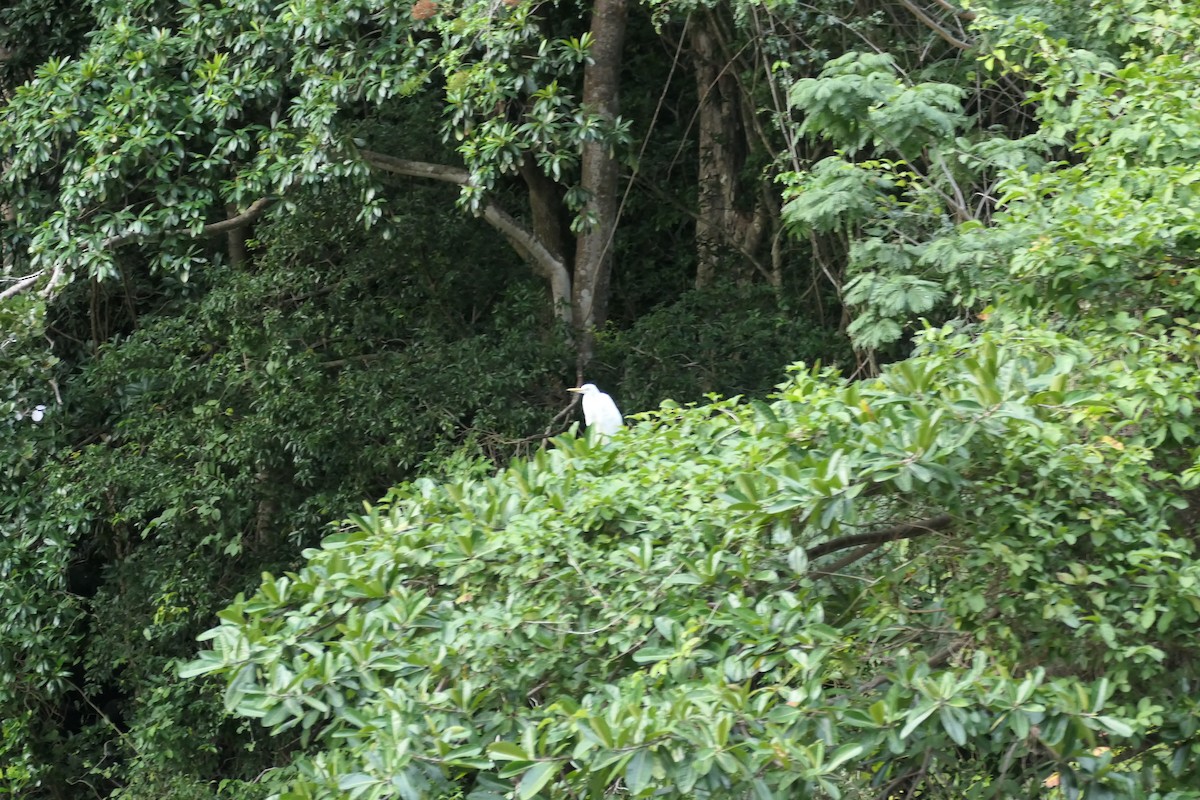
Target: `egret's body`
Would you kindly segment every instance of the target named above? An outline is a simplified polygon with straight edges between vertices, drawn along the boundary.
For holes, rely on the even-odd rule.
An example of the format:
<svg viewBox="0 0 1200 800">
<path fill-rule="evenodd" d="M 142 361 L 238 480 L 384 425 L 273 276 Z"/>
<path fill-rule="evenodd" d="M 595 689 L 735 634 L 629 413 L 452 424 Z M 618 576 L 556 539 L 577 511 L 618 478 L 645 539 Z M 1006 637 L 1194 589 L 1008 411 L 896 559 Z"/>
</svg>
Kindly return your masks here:
<svg viewBox="0 0 1200 800">
<path fill-rule="evenodd" d="M 615 403 L 610 396 L 602 392 L 593 384 L 588 383 L 576 388 L 567 390 L 581 395 L 585 421 L 589 428 L 595 430 L 599 435 L 606 436 L 614 433 L 623 427 L 623 418 Z"/>
</svg>

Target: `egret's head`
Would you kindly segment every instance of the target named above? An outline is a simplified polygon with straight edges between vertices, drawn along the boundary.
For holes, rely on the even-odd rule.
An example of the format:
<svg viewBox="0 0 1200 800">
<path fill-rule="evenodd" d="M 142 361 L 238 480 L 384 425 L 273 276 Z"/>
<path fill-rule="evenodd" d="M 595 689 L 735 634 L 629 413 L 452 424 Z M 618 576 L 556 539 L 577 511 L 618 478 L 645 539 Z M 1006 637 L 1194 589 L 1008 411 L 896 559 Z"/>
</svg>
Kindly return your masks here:
<svg viewBox="0 0 1200 800">
<path fill-rule="evenodd" d="M 568 391 L 577 394 L 586 395 L 595 394 L 599 392 L 598 388 L 594 384 L 588 383 L 579 387 L 569 388 Z"/>
</svg>

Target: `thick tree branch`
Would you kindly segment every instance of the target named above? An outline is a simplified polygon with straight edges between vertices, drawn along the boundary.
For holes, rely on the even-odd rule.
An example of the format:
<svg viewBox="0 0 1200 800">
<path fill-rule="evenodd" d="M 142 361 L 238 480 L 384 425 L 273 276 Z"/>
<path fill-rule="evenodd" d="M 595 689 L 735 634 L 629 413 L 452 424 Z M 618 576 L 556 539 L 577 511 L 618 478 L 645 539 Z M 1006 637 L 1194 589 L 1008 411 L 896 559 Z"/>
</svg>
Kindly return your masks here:
<svg viewBox="0 0 1200 800">
<path fill-rule="evenodd" d="M 483 209 L 483 218 L 501 233 L 514 249 L 531 264 L 536 272 L 550 283 L 556 314 L 569 325 L 572 321 L 570 301 L 571 295 L 571 279 L 564 262 L 555 256 L 541 241 L 495 204 L 488 203 Z"/>
<path fill-rule="evenodd" d="M 909 0 L 898 0 L 901 4 L 943 40 L 961 50 L 967 50 L 971 48 L 971 43 L 961 40 L 945 29 L 922 9 Z"/>
<path fill-rule="evenodd" d="M 274 200 L 270 197 L 265 197 L 257 200 L 244 211 L 228 219 L 206 225 L 200 230 L 199 236 L 213 236 L 223 234 L 235 229 L 248 225 L 258 218 Z M 190 233 L 189 229 L 179 229 L 174 231 L 167 231 L 160 234 L 153 234 L 130 233 L 112 236 L 105 240 L 102 246 L 106 249 L 115 249 L 130 243 L 173 233 L 180 234 Z"/>
<path fill-rule="evenodd" d="M 465 186 L 469 181 L 470 174 L 466 169 L 445 165 L 406 160 L 367 150 L 360 150 L 363 159 L 371 166 L 391 173 L 411 177 L 425 178 Z"/>
<path fill-rule="evenodd" d="M 237 268 L 243 265 L 248 259 L 247 245 L 248 237 L 246 227 L 238 227 L 226 232 L 227 248 L 231 266 Z M 226 206 L 228 214 L 236 214 L 236 205 L 230 204 Z"/>
<path fill-rule="evenodd" d="M 555 255 L 543 242 L 506 212 L 493 202 L 483 207 L 482 218 L 502 234 L 512 247 L 529 262 L 537 273 L 549 282 L 557 315 L 567 323 L 571 323 L 571 278 L 563 260 Z M 376 168 L 390 173 L 411 177 L 423 178 L 460 185 L 467 185 L 470 173 L 463 168 L 397 158 L 373 151 L 361 150 L 361 155 L 367 163 Z"/>
<path fill-rule="evenodd" d="M 547 176 L 537 164 L 535 158 L 527 154 L 519 166 L 519 172 L 528 189 L 530 213 L 530 228 L 534 236 L 542 242 L 550 253 L 565 263 L 568 250 L 566 226 L 563 219 L 564 193 L 562 186 Z"/>
<path fill-rule="evenodd" d="M 808 574 L 814 577 L 836 576 L 844 569 L 869 555 L 882 547 L 884 543 L 872 543 L 863 546 L 851 552 L 829 565 L 825 566 L 818 570 L 811 570 Z"/>
<path fill-rule="evenodd" d="M 4 301 L 15 295 L 20 293 L 34 284 L 45 273 L 40 271 L 32 275 L 23 278 L 16 283 L 4 290 L 0 292 L 0 301 Z"/>
<path fill-rule="evenodd" d="M 940 514 L 933 517 L 915 522 L 903 523 L 879 530 L 865 533 L 846 536 L 815 546 L 807 551 L 807 558 L 811 561 L 837 551 L 868 545 L 878 545 L 895 540 L 915 538 L 948 527 L 954 519 L 948 514 Z"/>
<path fill-rule="evenodd" d="M 258 218 L 273 201 L 273 198 L 263 197 L 251 204 L 246 210 L 235 216 L 222 221 L 206 225 L 200 233 L 204 236 L 214 236 L 244 227 Z"/>
</svg>

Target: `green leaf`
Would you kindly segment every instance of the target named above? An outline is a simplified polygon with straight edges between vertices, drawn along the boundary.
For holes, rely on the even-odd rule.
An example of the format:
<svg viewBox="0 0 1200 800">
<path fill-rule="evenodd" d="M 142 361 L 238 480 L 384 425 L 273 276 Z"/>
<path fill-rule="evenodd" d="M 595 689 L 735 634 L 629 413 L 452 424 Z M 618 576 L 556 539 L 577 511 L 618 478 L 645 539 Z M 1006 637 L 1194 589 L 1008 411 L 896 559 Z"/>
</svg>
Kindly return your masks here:
<svg viewBox="0 0 1200 800">
<path fill-rule="evenodd" d="M 809 563 L 806 550 L 802 547 L 795 547 L 788 551 L 787 562 L 789 567 L 795 575 L 802 575 L 806 573 Z"/>
<path fill-rule="evenodd" d="M 522 775 L 517 786 L 517 794 L 520 800 L 529 800 L 538 794 L 547 783 L 556 776 L 563 766 L 563 762 L 557 761 L 540 761 Z"/>
<path fill-rule="evenodd" d="M 907 714 L 908 720 L 899 733 L 899 739 L 905 739 L 919 726 L 934 713 L 938 710 L 939 704 L 933 701 L 926 701 L 911 711 Z"/>
<path fill-rule="evenodd" d="M 503 741 L 498 741 L 488 745 L 487 751 L 489 756 L 494 760 L 509 760 L 532 761 L 532 757 L 517 745 L 514 743 Z"/>
<path fill-rule="evenodd" d="M 952 740 L 960 746 L 965 746 L 966 742 L 966 732 L 960 716 L 961 712 L 956 708 L 949 706 L 942 706 L 940 709 L 940 716 L 943 727 Z"/>
<path fill-rule="evenodd" d="M 648 748 L 640 748 L 635 752 L 626 765 L 624 773 L 624 779 L 630 793 L 634 796 L 640 795 L 650 784 L 653 778 L 654 757 Z"/>
<path fill-rule="evenodd" d="M 179 677 L 186 679 L 210 673 L 222 669 L 225 664 L 210 651 L 200 652 L 198 659 L 182 664 L 178 669 Z"/>
<path fill-rule="evenodd" d="M 364 773 L 356 772 L 354 773 L 346 774 L 339 777 L 337 783 L 339 790 L 348 792 L 357 789 L 373 784 L 378 783 L 378 779 Z"/>
<path fill-rule="evenodd" d="M 1125 738 L 1132 737 L 1135 733 L 1134 728 L 1127 723 L 1123 721 L 1113 717 L 1105 715 L 1101 715 L 1096 717 L 1097 722 L 1114 735 Z"/>
<path fill-rule="evenodd" d="M 861 743 L 852 743 L 841 746 L 837 749 L 823 767 L 828 771 L 833 771 L 845 763 L 853 759 L 858 758 L 866 752 L 866 746 Z"/>
</svg>

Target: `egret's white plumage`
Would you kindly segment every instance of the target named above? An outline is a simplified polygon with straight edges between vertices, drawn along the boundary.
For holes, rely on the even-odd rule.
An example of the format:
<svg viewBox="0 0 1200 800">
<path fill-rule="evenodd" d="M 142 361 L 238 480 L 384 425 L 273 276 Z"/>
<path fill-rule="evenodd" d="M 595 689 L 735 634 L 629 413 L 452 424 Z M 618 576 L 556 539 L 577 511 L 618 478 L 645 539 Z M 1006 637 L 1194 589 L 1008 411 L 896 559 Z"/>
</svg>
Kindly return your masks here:
<svg viewBox="0 0 1200 800">
<path fill-rule="evenodd" d="M 588 383 L 576 388 L 571 388 L 567 390 L 581 395 L 585 421 L 588 427 L 603 435 L 613 434 L 623 426 L 622 416 L 615 403 L 610 396 L 600 391 L 594 384 Z"/>
</svg>

